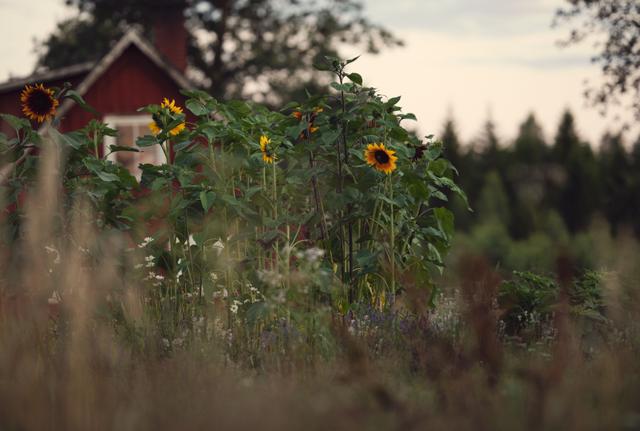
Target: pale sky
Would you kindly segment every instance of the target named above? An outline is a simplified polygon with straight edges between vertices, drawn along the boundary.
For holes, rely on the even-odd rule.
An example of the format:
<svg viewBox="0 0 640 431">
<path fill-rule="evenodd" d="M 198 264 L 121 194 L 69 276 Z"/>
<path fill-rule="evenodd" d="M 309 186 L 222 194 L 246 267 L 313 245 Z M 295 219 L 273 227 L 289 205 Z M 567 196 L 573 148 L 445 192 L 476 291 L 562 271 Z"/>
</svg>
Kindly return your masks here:
<svg viewBox="0 0 640 431">
<path fill-rule="evenodd" d="M 548 138 L 553 138 L 562 111 L 568 107 L 575 113 L 580 135 L 595 144 L 605 130 L 616 123 L 599 115 L 596 109 L 587 107 L 583 98 L 584 79 L 599 80 L 598 68 L 588 61 L 593 52 L 591 43 L 561 49 L 555 43 L 568 34 L 569 28 L 552 29 L 551 25 L 555 11 L 565 0 L 364 0 L 365 12 L 374 21 L 387 27 L 406 42 L 406 47 L 386 50 L 378 56 L 364 55 L 354 64 L 352 70 L 361 73 L 367 83 L 375 86 L 388 96 L 402 95 L 400 106 L 417 115 L 419 131 L 423 134 L 439 134 L 446 117 L 452 114 L 463 140 L 467 141 L 477 136 L 489 115 L 495 121 L 499 135 L 505 140 L 511 140 L 516 135 L 519 125 L 530 111 L 535 112 Z M 54 29 L 57 21 L 72 14 L 62 0 L 0 0 L 0 81 L 30 73 L 35 62 L 34 39 L 42 39 Z M 636 129 L 628 137 L 635 140 L 638 134 Z M 622 111 L 621 117 L 631 118 Z"/>
</svg>

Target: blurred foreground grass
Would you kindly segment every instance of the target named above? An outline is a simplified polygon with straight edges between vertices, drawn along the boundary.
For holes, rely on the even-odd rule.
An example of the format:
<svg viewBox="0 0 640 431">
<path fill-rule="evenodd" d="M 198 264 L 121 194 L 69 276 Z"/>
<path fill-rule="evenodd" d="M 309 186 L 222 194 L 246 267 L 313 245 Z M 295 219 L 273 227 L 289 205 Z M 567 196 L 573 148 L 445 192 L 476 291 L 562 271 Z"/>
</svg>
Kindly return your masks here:
<svg viewBox="0 0 640 431">
<path fill-rule="evenodd" d="M 122 269 L 131 254 L 126 238 L 115 232 L 93 232 L 87 220 L 91 213 L 79 203 L 61 220 L 58 212 L 55 171 L 44 169 L 40 188 L 29 198 L 24 239 L 0 252 L 3 277 L 0 293 L 0 430 L 57 430 L 336 429 L 414 429 L 481 430 L 546 429 L 581 430 L 640 429 L 639 296 L 637 286 L 637 252 L 624 241 L 607 245 L 618 258 L 609 260 L 603 284 L 604 321 L 591 320 L 572 312 L 566 292 L 572 276 L 560 260 L 557 267 L 560 292 L 544 325 L 544 336 L 506 336 L 501 330 L 502 312 L 498 303 L 500 277 L 484 258 L 461 255 L 453 268 L 457 284 L 430 309 L 428 291 L 406 289 L 391 310 L 361 307 L 343 315 L 331 310 L 307 310 L 321 315 L 313 332 L 298 332 L 283 321 L 281 333 L 217 328 L 217 321 L 226 317 L 211 306 L 205 322 L 193 322 L 186 334 L 168 341 L 145 310 L 145 298 L 136 278 Z M 85 250 L 100 250 L 100 260 L 88 258 Z M 50 247 L 63 239 L 67 245 L 62 249 Z"/>
</svg>

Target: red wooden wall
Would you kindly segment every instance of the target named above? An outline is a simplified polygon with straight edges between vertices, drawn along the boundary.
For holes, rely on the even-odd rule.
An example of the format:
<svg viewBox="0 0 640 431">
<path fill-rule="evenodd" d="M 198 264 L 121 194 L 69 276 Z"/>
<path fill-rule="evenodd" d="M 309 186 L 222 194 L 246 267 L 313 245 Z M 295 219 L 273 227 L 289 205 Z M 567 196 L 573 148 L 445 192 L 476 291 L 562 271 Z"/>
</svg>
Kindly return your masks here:
<svg viewBox="0 0 640 431">
<path fill-rule="evenodd" d="M 97 118 L 101 120 L 108 114 L 127 115 L 136 114 L 138 108 L 151 104 L 160 104 L 164 97 L 175 99 L 177 104 L 184 108 L 185 97 L 180 94 L 178 85 L 165 71 L 157 66 L 134 45 L 130 45 L 93 84 L 84 96 L 85 101 L 102 115 Z M 69 131 L 83 127 L 88 121 L 96 116 L 74 104 L 61 121 L 61 131 Z M 21 107 L 19 97 L 23 88 L 19 88 L 0 94 L 0 113 L 7 113 L 22 117 Z M 79 75 L 45 83 L 46 86 L 62 86 L 64 82 L 71 82 L 75 89 L 87 75 Z M 13 132 L 6 122 L 0 120 L 0 131 L 12 137 Z M 37 127 L 36 123 L 32 124 Z"/>
</svg>

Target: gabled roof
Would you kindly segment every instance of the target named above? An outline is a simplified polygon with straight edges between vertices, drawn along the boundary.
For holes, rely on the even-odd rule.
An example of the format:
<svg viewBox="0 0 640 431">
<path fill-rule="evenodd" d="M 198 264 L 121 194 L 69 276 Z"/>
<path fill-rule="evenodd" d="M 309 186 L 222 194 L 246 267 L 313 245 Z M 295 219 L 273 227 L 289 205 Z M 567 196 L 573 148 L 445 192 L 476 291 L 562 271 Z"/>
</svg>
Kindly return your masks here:
<svg viewBox="0 0 640 431">
<path fill-rule="evenodd" d="M 17 78 L 13 78 L 5 82 L 0 84 L 0 92 L 4 92 L 8 90 L 12 90 L 17 88 L 21 88 L 30 83 L 37 82 L 46 82 L 83 74 L 88 72 L 95 66 L 96 62 L 92 61 L 83 63 L 56 69 L 39 73 L 35 73 L 27 77 Z"/>
<path fill-rule="evenodd" d="M 195 87 L 185 76 L 166 60 L 163 57 L 156 48 L 141 35 L 135 28 L 131 28 L 125 34 L 101 60 L 97 62 L 94 68 L 82 82 L 78 86 L 76 91 L 79 95 L 84 96 L 90 88 L 105 72 L 122 54 L 129 46 L 134 45 L 153 62 L 157 66 L 168 74 L 178 86 L 184 89 L 191 89 Z M 64 116 L 75 103 L 72 99 L 66 99 L 58 111 L 57 116 Z"/>
<path fill-rule="evenodd" d="M 177 69 L 163 57 L 160 53 L 147 39 L 143 37 L 137 29 L 132 27 L 123 36 L 99 62 L 89 62 L 37 74 L 24 78 L 10 80 L 0 85 L 0 92 L 19 88 L 29 83 L 41 81 L 49 81 L 89 72 L 75 89 L 79 95 L 84 96 L 92 86 L 124 52 L 128 48 L 133 45 L 137 48 L 170 77 L 182 89 L 192 89 L 197 87 Z M 75 103 L 72 99 L 66 99 L 58 110 L 56 116 L 64 116 Z"/>
</svg>

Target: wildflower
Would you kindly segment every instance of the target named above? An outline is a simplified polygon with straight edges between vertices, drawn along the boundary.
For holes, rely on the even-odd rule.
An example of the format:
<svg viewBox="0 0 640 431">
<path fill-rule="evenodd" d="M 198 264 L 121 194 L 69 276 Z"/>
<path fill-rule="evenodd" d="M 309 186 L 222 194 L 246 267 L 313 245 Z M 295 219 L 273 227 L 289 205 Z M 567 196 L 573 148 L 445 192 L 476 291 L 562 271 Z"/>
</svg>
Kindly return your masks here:
<svg viewBox="0 0 640 431">
<path fill-rule="evenodd" d="M 53 89 L 45 88 L 42 83 L 32 86 L 27 84 L 19 97 L 22 104 L 22 111 L 27 118 L 41 122 L 53 117 L 60 102 L 54 97 L 54 93 Z"/>
<path fill-rule="evenodd" d="M 155 238 L 150 237 L 146 237 L 139 245 L 138 243 L 138 248 L 144 248 L 150 244 L 154 239 Z"/>
<path fill-rule="evenodd" d="M 230 310 L 233 314 L 237 314 L 239 307 L 242 303 L 240 301 L 236 300 L 234 300 L 232 304 L 230 306 Z"/>
<path fill-rule="evenodd" d="M 171 114 L 178 115 L 183 114 L 183 109 L 175 104 L 175 99 L 170 101 L 165 97 L 160 107 L 168 110 Z M 154 120 L 149 125 L 151 132 L 155 135 L 159 134 L 162 130 L 162 124 L 159 119 L 154 116 Z M 184 130 L 186 126 L 184 121 L 180 123 L 169 131 L 169 134 L 173 136 L 177 135 Z"/>
<path fill-rule="evenodd" d="M 396 151 L 386 149 L 383 143 L 376 143 L 368 145 L 364 152 L 364 156 L 367 163 L 372 166 L 377 170 L 386 174 L 389 174 L 395 170 L 397 157 L 394 155 Z"/>
<path fill-rule="evenodd" d="M 275 154 L 273 154 L 269 148 L 271 141 L 266 135 L 262 135 L 260 138 L 260 149 L 262 153 L 262 157 L 264 162 L 269 164 L 274 162 L 275 158 Z"/>
<path fill-rule="evenodd" d="M 321 249 L 316 247 L 311 247 L 313 248 L 308 249 L 305 251 L 306 259 L 310 262 L 312 263 L 317 261 L 323 258 L 325 251 Z"/>
<path fill-rule="evenodd" d="M 219 239 L 215 242 L 214 242 L 212 246 L 213 248 L 216 252 L 219 257 L 225 247 L 223 241 L 222 243 L 221 239 Z"/>
</svg>

